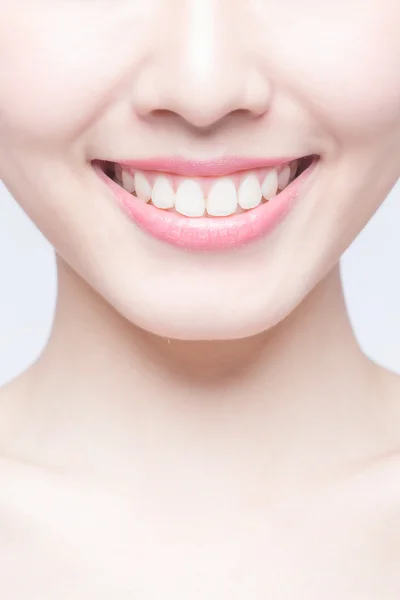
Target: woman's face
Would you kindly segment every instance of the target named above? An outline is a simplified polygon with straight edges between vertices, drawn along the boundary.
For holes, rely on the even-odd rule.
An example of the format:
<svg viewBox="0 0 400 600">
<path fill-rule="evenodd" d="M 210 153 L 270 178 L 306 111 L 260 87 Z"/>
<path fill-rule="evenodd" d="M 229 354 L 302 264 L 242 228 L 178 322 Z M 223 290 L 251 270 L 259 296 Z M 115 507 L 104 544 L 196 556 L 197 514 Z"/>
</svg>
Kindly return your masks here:
<svg viewBox="0 0 400 600">
<path fill-rule="evenodd" d="M 129 321 L 157 334 L 186 339 L 245 337 L 268 329 L 290 313 L 331 268 L 380 205 L 400 175 L 400 0 L 155 0 L 13 0 L 0 0 L 0 176 L 13 195 L 68 264 Z M 128 217 L 93 167 L 95 159 L 119 163 L 123 160 L 183 158 L 203 161 L 231 157 L 264 159 L 314 155 L 321 158 L 292 209 L 271 232 L 242 247 L 209 251 L 175 247 L 145 231 Z M 218 181 L 206 179 L 195 183 L 214 186 Z M 149 181 L 155 175 L 142 170 Z M 260 177 L 258 170 L 245 174 Z"/>
</svg>

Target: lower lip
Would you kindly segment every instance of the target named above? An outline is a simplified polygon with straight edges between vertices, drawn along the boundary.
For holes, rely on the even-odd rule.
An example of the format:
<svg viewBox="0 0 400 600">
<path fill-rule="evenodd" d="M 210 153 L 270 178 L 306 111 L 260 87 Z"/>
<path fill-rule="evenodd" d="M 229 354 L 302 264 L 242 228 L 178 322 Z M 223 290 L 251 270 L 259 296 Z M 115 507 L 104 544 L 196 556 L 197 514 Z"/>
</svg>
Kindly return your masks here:
<svg viewBox="0 0 400 600">
<path fill-rule="evenodd" d="M 97 163 L 93 163 L 95 171 L 111 190 L 118 203 L 130 219 L 143 230 L 159 240 L 180 248 L 197 251 L 220 251 L 233 249 L 246 245 L 263 237 L 272 232 L 281 222 L 295 204 L 319 161 L 315 159 L 311 165 L 284 190 L 271 200 L 247 212 L 226 217 L 213 217 L 191 218 L 182 216 L 177 213 L 163 210 L 142 201 L 133 196 L 106 175 Z"/>
</svg>

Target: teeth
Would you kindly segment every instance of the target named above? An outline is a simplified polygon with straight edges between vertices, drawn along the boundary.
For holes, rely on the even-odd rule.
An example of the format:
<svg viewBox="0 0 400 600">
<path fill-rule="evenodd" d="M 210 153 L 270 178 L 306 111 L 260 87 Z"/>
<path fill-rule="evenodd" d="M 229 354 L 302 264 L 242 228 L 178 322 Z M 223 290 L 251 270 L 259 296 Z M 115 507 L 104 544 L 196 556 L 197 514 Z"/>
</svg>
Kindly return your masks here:
<svg viewBox="0 0 400 600">
<path fill-rule="evenodd" d="M 116 181 L 121 184 L 122 184 L 122 168 L 119 164 L 115 164 L 114 169 Z"/>
<path fill-rule="evenodd" d="M 257 207 L 262 201 L 262 196 L 261 187 L 259 183 L 258 178 L 254 175 L 248 175 L 243 181 L 240 186 L 238 196 L 238 201 L 241 208 L 245 209 L 249 209 Z"/>
<path fill-rule="evenodd" d="M 150 200 L 152 195 L 152 189 L 146 177 L 142 173 L 138 172 L 134 176 L 134 184 L 136 192 L 137 197 L 145 201 L 146 202 Z"/>
<path fill-rule="evenodd" d="M 278 189 L 283 190 L 289 183 L 291 174 L 291 170 L 290 165 L 286 165 L 282 170 L 279 175 L 278 180 Z"/>
<path fill-rule="evenodd" d="M 134 179 L 130 174 L 125 171 L 122 171 L 122 184 L 125 190 L 129 192 L 130 193 L 134 192 L 135 188 L 135 184 Z"/>
<path fill-rule="evenodd" d="M 205 202 L 202 190 L 198 182 L 191 180 L 184 180 L 179 186 L 175 198 L 175 210 L 181 214 L 190 217 L 202 217 L 205 211 Z"/>
<path fill-rule="evenodd" d="M 299 160 L 294 160 L 290 165 L 291 173 L 290 178 L 291 180 L 294 179 L 295 175 L 299 165 Z"/>
<path fill-rule="evenodd" d="M 262 194 L 265 199 L 270 199 L 277 195 L 278 187 L 278 178 L 277 171 L 273 168 L 266 176 L 262 185 Z"/>
<path fill-rule="evenodd" d="M 228 216 L 237 212 L 238 205 L 241 209 L 248 210 L 258 207 L 264 198 L 270 201 L 294 179 L 300 161 L 296 160 L 282 169 L 278 175 L 277 169 L 270 169 L 260 184 L 260 173 L 253 172 L 243 175 L 241 182 L 238 177 L 232 178 L 227 176 L 216 180 L 212 185 L 212 179 L 207 182 L 209 193 L 203 192 L 201 182 L 194 179 L 183 179 L 174 181 L 167 175 L 160 175 L 149 179 L 143 172 L 137 172 L 133 175 L 123 170 L 120 165 L 115 164 L 115 180 L 130 193 L 134 192 L 138 198 L 145 202 L 151 201 L 158 208 L 167 210 L 173 208 L 178 212 L 188 217 L 201 217 L 206 213 L 211 216 L 220 217 Z M 173 186 L 177 186 L 176 193 Z"/>
<path fill-rule="evenodd" d="M 175 204 L 175 196 L 174 191 L 172 186 L 166 177 L 162 176 L 156 178 L 154 185 L 151 198 L 154 205 L 159 208 L 166 209 L 173 208 Z"/>
<path fill-rule="evenodd" d="M 224 178 L 215 183 L 211 189 L 207 199 L 206 208 L 207 206 L 207 213 L 212 216 L 228 216 L 236 212 L 237 206 L 237 196 L 236 187 L 233 181 L 229 178 Z"/>
</svg>

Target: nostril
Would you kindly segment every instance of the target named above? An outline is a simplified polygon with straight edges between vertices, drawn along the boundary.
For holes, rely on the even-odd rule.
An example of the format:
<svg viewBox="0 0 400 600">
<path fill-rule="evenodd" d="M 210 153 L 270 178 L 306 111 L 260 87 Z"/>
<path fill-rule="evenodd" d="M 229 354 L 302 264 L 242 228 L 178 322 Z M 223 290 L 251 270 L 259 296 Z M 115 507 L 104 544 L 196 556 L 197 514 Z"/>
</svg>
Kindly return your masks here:
<svg viewBox="0 0 400 600">
<path fill-rule="evenodd" d="M 185 130 L 199 136 L 212 132 L 230 117 L 230 114 L 218 115 L 207 115 L 205 111 L 195 111 L 191 114 L 167 109 L 154 109 L 148 114 L 147 119 L 152 119 L 154 124 L 157 123 L 157 127 L 175 127 L 175 132 Z"/>
<path fill-rule="evenodd" d="M 170 110 L 166 109 L 153 109 L 150 113 L 152 117 L 155 117 L 159 119 L 170 119 L 174 117 L 176 118 L 177 114 Z"/>
</svg>

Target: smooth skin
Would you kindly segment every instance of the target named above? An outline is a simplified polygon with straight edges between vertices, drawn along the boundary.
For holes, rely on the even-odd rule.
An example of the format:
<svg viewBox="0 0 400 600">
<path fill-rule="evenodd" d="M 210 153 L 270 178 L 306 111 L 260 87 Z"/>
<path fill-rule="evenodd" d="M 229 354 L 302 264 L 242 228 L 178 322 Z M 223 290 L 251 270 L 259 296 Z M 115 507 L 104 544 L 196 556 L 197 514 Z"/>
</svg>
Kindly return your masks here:
<svg viewBox="0 0 400 600">
<path fill-rule="evenodd" d="M 400 596 L 400 378 L 372 362 L 360 349 L 348 319 L 339 272 L 339 258 L 380 206 L 400 176 L 400 5 L 398 0 L 33 0 L 0 0 L 0 176 L 12 194 L 56 249 L 59 291 L 52 333 L 39 359 L 0 391 L 0 519 L 1 595 L 8 600 L 46 599 L 227 600 L 397 600 Z M 266 157 L 320 154 L 318 172 L 306 194 L 274 233 L 244 249 L 214 255 L 181 251 L 149 237 L 125 217 L 91 167 L 91 160 L 173 156 L 176 152 L 187 158 L 204 159 L 227 155 Z"/>
</svg>

